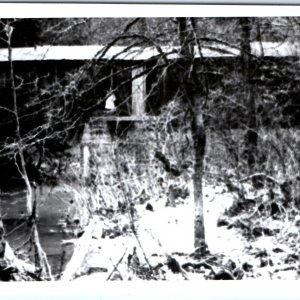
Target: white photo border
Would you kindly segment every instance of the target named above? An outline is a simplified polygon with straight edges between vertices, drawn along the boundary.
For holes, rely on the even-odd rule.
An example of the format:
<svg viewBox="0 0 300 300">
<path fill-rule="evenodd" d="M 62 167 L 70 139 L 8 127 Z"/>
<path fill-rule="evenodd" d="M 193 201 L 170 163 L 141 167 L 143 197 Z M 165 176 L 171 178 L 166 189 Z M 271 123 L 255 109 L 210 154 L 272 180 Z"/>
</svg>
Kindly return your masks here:
<svg viewBox="0 0 300 300">
<path fill-rule="evenodd" d="M 187 299 L 194 300 L 198 299 L 205 300 L 236 300 L 240 299 L 249 300 L 300 300 L 300 294 L 297 281 L 273 281 L 247 280 L 249 281 L 229 282 L 214 281 L 180 282 L 99 282 L 95 287 L 95 283 L 57 282 L 27 283 L 1 283 L 0 300 L 68 300 L 139 299 L 147 300 L 158 299 L 168 299 L 172 300 Z M 40 18 L 103 17 L 173 17 L 177 16 L 184 17 L 235 17 L 250 16 L 254 17 L 289 16 L 300 16 L 300 4 L 295 6 L 257 5 L 187 5 L 131 4 L 74 4 L 32 3 L 0 3 L 0 18 Z"/>
</svg>

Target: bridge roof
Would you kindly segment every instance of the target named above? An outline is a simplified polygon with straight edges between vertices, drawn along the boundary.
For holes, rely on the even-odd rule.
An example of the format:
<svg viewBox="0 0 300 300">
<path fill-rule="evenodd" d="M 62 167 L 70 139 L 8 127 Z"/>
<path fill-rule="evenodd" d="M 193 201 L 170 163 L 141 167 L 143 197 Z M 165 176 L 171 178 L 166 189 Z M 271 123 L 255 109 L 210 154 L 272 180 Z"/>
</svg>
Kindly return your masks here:
<svg viewBox="0 0 300 300">
<path fill-rule="evenodd" d="M 22 48 L 12 48 L 12 57 L 13 61 L 20 61 L 65 60 L 89 60 L 95 58 L 106 60 L 140 61 L 145 61 L 158 56 L 163 53 L 167 59 L 175 59 L 179 58 L 179 47 L 171 46 L 165 46 L 161 47 L 161 53 L 156 47 L 145 47 L 147 48 L 135 47 L 115 46 L 111 47 L 106 51 L 106 47 L 99 45 L 86 45 L 82 46 L 42 46 Z M 264 57 L 295 57 L 300 56 L 300 43 L 295 43 L 287 42 L 283 43 L 261 42 L 263 43 L 255 42 L 251 44 L 251 51 L 253 55 Z M 202 57 L 234 57 L 240 55 L 240 50 L 238 47 L 219 44 L 203 44 L 201 51 Z M 8 50 L 3 47 L 0 51 L 0 62 L 8 61 Z M 195 57 L 200 57 L 198 47 L 194 48 Z"/>
</svg>

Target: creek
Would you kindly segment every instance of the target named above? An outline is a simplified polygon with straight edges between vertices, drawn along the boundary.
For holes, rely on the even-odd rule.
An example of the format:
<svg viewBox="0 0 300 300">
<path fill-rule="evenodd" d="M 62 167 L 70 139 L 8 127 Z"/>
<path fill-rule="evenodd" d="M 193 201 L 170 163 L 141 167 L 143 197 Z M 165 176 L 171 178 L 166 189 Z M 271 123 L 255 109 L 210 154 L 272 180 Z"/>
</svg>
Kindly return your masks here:
<svg viewBox="0 0 300 300">
<path fill-rule="evenodd" d="M 74 238 L 74 224 L 68 224 L 65 218 L 71 214 L 73 200 L 71 194 L 61 189 L 53 188 L 46 186 L 37 188 L 38 210 L 38 229 L 41 245 L 47 256 L 48 261 L 51 267 L 53 275 L 59 274 L 65 268 L 66 264 L 70 259 L 73 251 L 73 247 L 67 247 L 63 248 L 62 242 Z M 24 258 L 26 258 L 25 252 L 28 247 L 22 246 L 29 237 L 30 231 L 30 227 L 25 216 L 26 208 L 26 193 L 23 189 L 14 188 L 13 190 L 2 192 L 0 196 L 1 212 L 5 229 L 7 241 L 14 250 L 20 248 L 18 251 L 22 258 L 22 252 L 24 252 Z"/>
</svg>

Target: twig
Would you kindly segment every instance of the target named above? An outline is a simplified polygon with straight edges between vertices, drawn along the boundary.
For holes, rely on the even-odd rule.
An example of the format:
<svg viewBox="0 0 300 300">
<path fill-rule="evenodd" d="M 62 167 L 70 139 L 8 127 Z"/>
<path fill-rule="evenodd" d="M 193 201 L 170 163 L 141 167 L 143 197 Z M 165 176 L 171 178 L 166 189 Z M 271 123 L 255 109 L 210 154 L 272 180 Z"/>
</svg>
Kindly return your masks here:
<svg viewBox="0 0 300 300">
<path fill-rule="evenodd" d="M 5 234 L 5 237 L 8 237 L 9 236 L 16 231 L 26 223 L 26 221 L 23 221 L 22 223 L 15 227 L 9 232 Z"/>
<path fill-rule="evenodd" d="M 281 271 L 286 271 L 295 270 L 298 268 L 295 266 L 288 266 L 290 267 L 286 267 L 281 269 L 276 269 L 275 268 L 274 273 L 277 273 Z"/>
<path fill-rule="evenodd" d="M 120 182 L 121 186 L 121 191 L 126 202 L 129 208 L 128 213 L 130 223 L 133 234 L 136 239 L 141 250 L 143 254 L 145 260 L 148 266 L 152 273 L 152 267 L 141 244 L 141 243 L 137 234 L 134 218 L 133 212 L 131 210 L 131 204 L 134 202 L 132 202 L 128 199 L 128 195 L 127 188 L 125 184 L 122 180 L 123 179 L 120 171 L 119 173 L 118 178 Z M 120 160 L 118 154 L 119 156 L 118 150 L 116 153 L 116 158 L 115 163 L 118 171 L 119 170 L 120 170 L 120 166 L 119 162 L 122 160 Z"/>
<path fill-rule="evenodd" d="M 170 162 L 170 161 L 162 152 L 157 150 L 155 154 L 155 158 L 156 158 L 162 163 L 164 168 L 166 172 L 170 173 L 175 176 L 179 176 L 182 174 L 182 170 L 177 166 L 176 166 Z"/>
<path fill-rule="evenodd" d="M 119 264 L 121 263 L 127 251 L 127 247 L 124 253 L 117 263 L 116 265 L 113 263 L 111 259 L 109 260 L 112 262 L 113 266 L 114 267 L 112 271 L 107 278 L 106 281 L 108 281 L 112 278 L 111 277 L 115 271 L 118 271 L 120 274 L 122 276 L 119 270 L 118 269 Z"/>
<path fill-rule="evenodd" d="M 241 187 L 241 188 L 235 185 L 226 174 L 224 177 L 225 184 L 227 188 L 229 191 L 230 192 L 236 192 L 238 194 L 239 198 L 243 200 L 244 202 L 245 198 L 245 195 L 243 187 Z"/>
<path fill-rule="evenodd" d="M 14 247 L 14 252 L 17 252 L 21 249 L 28 245 L 30 245 L 31 241 L 31 234 L 30 232 L 29 238 L 22 243 L 21 245 Z"/>
<path fill-rule="evenodd" d="M 134 229 L 133 233 L 136 239 L 143 254 L 145 260 L 151 272 L 153 272 L 152 266 L 149 261 L 143 248 L 140 241 L 138 236 L 135 230 Z"/>
<path fill-rule="evenodd" d="M 259 177 L 263 177 L 268 180 L 272 182 L 278 184 L 276 185 L 280 185 L 280 183 L 274 178 L 264 173 L 255 173 L 240 179 L 239 182 L 244 182 L 250 179 L 253 179 Z"/>
</svg>

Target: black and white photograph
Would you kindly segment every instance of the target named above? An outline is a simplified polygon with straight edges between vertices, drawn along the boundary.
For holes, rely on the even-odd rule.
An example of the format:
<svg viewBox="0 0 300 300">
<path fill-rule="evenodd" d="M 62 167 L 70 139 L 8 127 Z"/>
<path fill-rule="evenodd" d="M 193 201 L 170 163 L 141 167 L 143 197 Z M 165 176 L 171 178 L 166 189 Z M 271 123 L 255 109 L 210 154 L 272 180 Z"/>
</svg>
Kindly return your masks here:
<svg viewBox="0 0 300 300">
<path fill-rule="evenodd" d="M 295 6 L 295 16 L 129 17 L 70 17 L 0 18 L 0 281 L 23 282 L 31 281 L 95 283 L 110 281 L 180 281 L 233 280 L 294 280 L 300 278 L 300 134 L 300 19 Z"/>
</svg>

